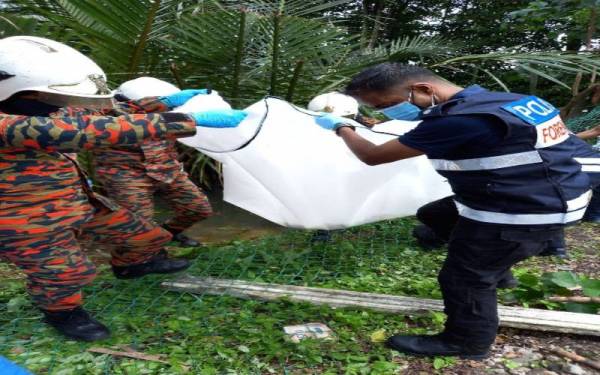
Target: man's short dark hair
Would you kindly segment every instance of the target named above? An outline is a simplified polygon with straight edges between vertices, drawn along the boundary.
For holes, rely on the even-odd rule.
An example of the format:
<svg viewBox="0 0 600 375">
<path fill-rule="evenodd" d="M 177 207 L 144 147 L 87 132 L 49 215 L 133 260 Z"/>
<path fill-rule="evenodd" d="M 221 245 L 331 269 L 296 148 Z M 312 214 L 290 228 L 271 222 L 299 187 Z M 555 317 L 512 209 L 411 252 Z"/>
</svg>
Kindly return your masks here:
<svg viewBox="0 0 600 375">
<path fill-rule="evenodd" d="M 367 68 L 353 78 L 346 88 L 345 93 L 352 96 L 359 95 L 366 92 L 384 92 L 398 85 L 406 83 L 410 81 L 420 81 L 441 80 L 436 74 L 425 68 L 419 66 L 396 63 L 383 63 Z"/>
</svg>

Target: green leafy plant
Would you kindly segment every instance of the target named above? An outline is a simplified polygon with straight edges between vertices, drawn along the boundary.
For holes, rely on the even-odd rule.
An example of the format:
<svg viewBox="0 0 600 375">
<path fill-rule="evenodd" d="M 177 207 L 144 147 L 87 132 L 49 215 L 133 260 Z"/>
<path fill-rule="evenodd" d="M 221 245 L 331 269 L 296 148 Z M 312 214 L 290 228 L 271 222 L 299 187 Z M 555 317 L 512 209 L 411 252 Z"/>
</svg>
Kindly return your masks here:
<svg viewBox="0 0 600 375">
<path fill-rule="evenodd" d="M 519 281 L 519 286 L 504 295 L 505 302 L 517 302 L 526 306 L 536 306 L 540 305 L 552 309 L 563 309 L 573 312 L 579 312 L 596 313 L 600 307 L 599 303 L 561 302 L 552 302 L 548 298 L 554 296 L 559 296 L 570 297 L 578 295 L 582 295 L 586 297 L 596 297 L 600 295 L 600 280 L 578 275 L 572 272 L 565 271 L 545 273 L 540 276 L 529 273 L 523 270 L 517 270 L 515 273 Z"/>
<path fill-rule="evenodd" d="M 452 357 L 435 357 L 433 361 L 433 365 L 434 369 L 439 370 L 448 367 L 452 366 L 457 363 L 456 362 L 456 358 Z"/>
</svg>

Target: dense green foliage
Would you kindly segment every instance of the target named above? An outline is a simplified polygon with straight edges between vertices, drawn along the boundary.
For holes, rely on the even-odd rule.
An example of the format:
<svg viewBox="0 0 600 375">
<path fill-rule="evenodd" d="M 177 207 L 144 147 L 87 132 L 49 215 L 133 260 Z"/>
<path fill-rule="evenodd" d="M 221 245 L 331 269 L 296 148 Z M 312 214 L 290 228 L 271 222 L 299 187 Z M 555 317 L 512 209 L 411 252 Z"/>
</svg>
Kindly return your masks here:
<svg viewBox="0 0 600 375">
<path fill-rule="evenodd" d="M 236 107 L 243 107 L 267 95 L 276 95 L 303 106 L 315 94 L 341 88 L 356 73 L 370 65 L 386 61 L 397 61 L 421 64 L 462 85 L 478 83 L 491 89 L 535 93 L 560 106 L 566 104 L 573 94 L 587 87 L 595 78 L 600 62 L 596 53 L 597 1 L 588 0 L 548 1 L 513 0 L 509 1 L 477 0 L 331 0 L 253 0 L 241 1 L 219 0 L 7 0 L 0 3 L 0 35 L 33 34 L 52 38 L 69 43 L 92 57 L 105 69 L 113 86 L 131 78 L 148 75 L 174 82 L 183 88 L 210 87 L 217 90 Z M 197 180 L 207 185 L 218 180 L 219 167 L 202 155 L 188 161 L 188 169 L 194 168 Z"/>
<path fill-rule="evenodd" d="M 316 93 L 342 86 L 347 79 L 367 65 L 387 60 L 415 61 L 432 67 L 464 84 L 478 82 L 500 89 L 531 88 L 554 94 L 558 84 L 566 88 L 562 93 L 565 99 L 577 72 L 581 71 L 589 78 L 598 64 L 591 54 L 565 55 L 563 51 L 579 51 L 582 46 L 594 47 L 595 29 L 595 1 L 524 1 L 461 0 L 431 1 L 341 0 L 325 2 L 310 0 L 231 1 L 147 0 L 60 1 L 42 0 L 9 0 L 0 19 L 0 35 L 33 33 L 69 42 L 93 56 L 108 73 L 114 84 L 136 76 L 151 75 L 177 82 L 182 86 L 212 86 L 237 105 L 247 104 L 267 94 L 283 96 L 302 104 Z"/>
</svg>

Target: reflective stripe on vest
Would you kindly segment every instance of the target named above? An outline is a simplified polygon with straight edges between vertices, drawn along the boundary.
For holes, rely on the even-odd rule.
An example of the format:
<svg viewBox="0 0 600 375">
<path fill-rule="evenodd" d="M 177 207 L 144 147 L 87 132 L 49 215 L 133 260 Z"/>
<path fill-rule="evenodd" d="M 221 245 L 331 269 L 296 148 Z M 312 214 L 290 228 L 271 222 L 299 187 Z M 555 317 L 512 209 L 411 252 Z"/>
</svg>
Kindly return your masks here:
<svg viewBox="0 0 600 375">
<path fill-rule="evenodd" d="M 431 162 L 436 170 L 441 171 L 465 171 L 488 170 L 519 166 L 524 165 L 542 163 L 543 161 L 538 151 L 528 151 L 526 152 L 516 153 L 490 157 L 458 160 L 430 159 Z"/>
<path fill-rule="evenodd" d="M 576 158 L 574 159 L 582 165 L 582 172 L 600 173 L 600 158 Z"/>
<path fill-rule="evenodd" d="M 585 214 L 586 208 L 592 196 L 592 191 L 590 190 L 576 198 L 566 202 L 568 206 L 568 212 L 564 213 L 532 214 L 511 214 L 488 211 L 476 210 L 464 205 L 455 200 L 459 215 L 476 221 L 499 224 L 528 225 L 561 224 L 565 224 L 581 220 Z"/>
<path fill-rule="evenodd" d="M 570 134 L 560 118 L 558 109 L 542 99 L 536 97 L 510 93 L 496 93 L 483 90 L 466 89 L 462 94 L 445 103 L 433 107 L 423 112 L 422 119 L 425 124 L 428 120 L 441 119 L 448 116 L 474 116 L 495 117 L 494 126 L 502 126 L 505 136 L 487 147 L 465 147 L 452 150 L 442 157 L 431 162 L 441 175 L 447 178 L 456 196 L 457 206 L 461 216 L 477 221 L 505 225 L 562 225 L 580 220 L 584 215 L 590 196 L 587 192 L 591 186 L 590 176 L 582 171 L 582 166 L 574 157 L 599 157 L 586 146 L 584 150 L 582 141 Z"/>
</svg>

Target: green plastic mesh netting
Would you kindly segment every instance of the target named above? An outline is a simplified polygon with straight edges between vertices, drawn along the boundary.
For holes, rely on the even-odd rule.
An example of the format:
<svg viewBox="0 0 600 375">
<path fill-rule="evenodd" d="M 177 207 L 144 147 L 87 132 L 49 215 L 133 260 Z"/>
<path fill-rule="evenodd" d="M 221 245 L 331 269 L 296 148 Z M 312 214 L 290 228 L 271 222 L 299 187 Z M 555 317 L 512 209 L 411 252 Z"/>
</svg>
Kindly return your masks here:
<svg viewBox="0 0 600 375">
<path fill-rule="evenodd" d="M 24 291 L 23 275 L 7 264 L 0 264 L 0 270 L 3 281 L 0 287 L 0 353 L 37 374 L 279 374 L 336 373 L 341 367 L 359 370 L 366 366 L 371 373 L 390 374 L 397 369 L 390 352 L 371 336 L 384 329 L 389 333 L 399 330 L 405 332 L 433 332 L 440 329 L 443 319 L 439 312 L 419 318 L 348 309 L 340 309 L 281 301 L 270 302 L 168 291 L 160 287 L 160 283 L 178 276 L 149 276 L 135 280 L 116 280 L 105 266 L 101 268 L 101 275 L 85 291 L 85 307 L 112 329 L 113 337 L 107 341 L 87 344 L 66 340 L 40 321 L 41 314 L 31 305 Z M 440 298 L 436 275 L 444 256 L 443 252 L 424 252 L 418 249 L 410 234 L 414 221 L 410 218 L 332 232 L 330 241 L 314 242 L 313 232 L 286 230 L 254 240 L 232 242 L 222 245 L 190 250 L 179 249 L 179 254 L 194 260 L 187 274 L 297 285 L 316 286 L 362 291 Z M 323 322 L 335 332 L 335 339 L 326 341 L 307 340 L 298 344 L 289 342 L 283 331 L 284 325 Z M 161 356 L 160 361 L 144 360 L 90 352 L 94 346 L 124 352 L 131 350 Z"/>
<path fill-rule="evenodd" d="M 565 122 L 568 128 L 575 133 L 581 132 L 600 124 L 600 106 L 596 106 L 588 112 L 580 116 L 569 119 Z"/>
</svg>

